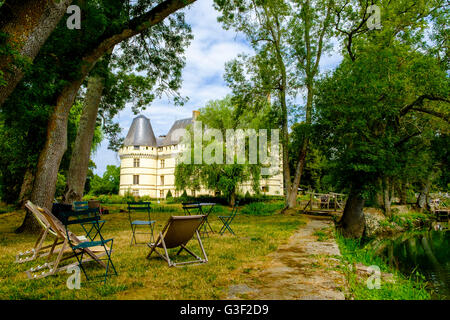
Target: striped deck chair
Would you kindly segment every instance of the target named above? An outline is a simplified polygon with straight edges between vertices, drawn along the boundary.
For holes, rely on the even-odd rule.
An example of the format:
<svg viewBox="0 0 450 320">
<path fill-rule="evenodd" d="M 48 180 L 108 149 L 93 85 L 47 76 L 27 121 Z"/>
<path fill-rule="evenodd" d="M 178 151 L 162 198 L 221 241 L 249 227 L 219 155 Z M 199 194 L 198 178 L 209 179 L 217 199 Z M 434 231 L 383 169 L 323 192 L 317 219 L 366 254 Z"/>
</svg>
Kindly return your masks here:
<svg viewBox="0 0 450 320">
<path fill-rule="evenodd" d="M 31 213 L 35 218 L 39 224 L 41 228 L 38 238 L 33 248 L 24 252 L 19 252 L 16 256 L 15 263 L 22 263 L 34 260 L 41 257 L 46 257 L 46 256 L 50 259 L 56 247 L 64 242 L 59 238 L 57 233 L 51 226 L 40 210 L 42 209 L 34 205 L 31 201 L 27 201 L 25 206 Z M 45 246 L 43 245 L 48 236 L 53 237 L 53 243 Z M 87 239 L 83 236 L 79 236 L 80 241 L 84 241 Z"/>
<path fill-rule="evenodd" d="M 68 235 L 72 241 L 79 244 L 86 242 L 85 238 L 78 237 L 74 234 L 66 229 L 62 223 L 48 210 L 44 208 L 41 208 L 28 201 L 27 206 L 28 208 L 32 208 L 33 212 L 39 212 L 44 221 L 46 221 L 45 225 L 48 225 L 50 230 L 54 232 L 57 238 L 57 242 L 62 244 L 55 253 L 57 258 L 50 262 L 30 268 L 26 273 L 29 279 L 36 279 L 43 278 L 61 271 L 65 270 L 70 267 L 79 264 L 78 262 L 62 266 L 60 266 L 61 262 L 75 256 L 69 246 L 69 242 Z M 91 261 L 95 261 L 102 266 L 106 268 L 106 264 L 99 258 L 106 254 L 106 253 L 103 247 L 91 247 L 84 250 L 86 254 L 90 256 L 90 260 L 86 260 L 83 262 Z M 54 247 L 52 247 L 51 253 L 53 253 Z"/>
<path fill-rule="evenodd" d="M 189 216 L 171 216 L 165 226 L 160 233 L 155 243 L 148 244 L 151 250 L 147 257 L 149 260 L 153 252 L 155 252 L 171 266 L 175 266 L 196 263 L 207 263 L 208 261 L 198 230 L 198 229 L 204 219 L 204 215 L 193 215 Z M 176 255 L 178 256 L 183 250 L 187 252 L 197 260 L 185 261 L 176 263 L 171 260 L 169 256 L 168 249 L 177 248 L 180 247 Z M 203 258 L 200 257 L 186 247 L 187 244 L 195 235 L 202 252 Z M 164 249 L 164 253 L 159 252 L 156 248 L 160 248 Z"/>
</svg>

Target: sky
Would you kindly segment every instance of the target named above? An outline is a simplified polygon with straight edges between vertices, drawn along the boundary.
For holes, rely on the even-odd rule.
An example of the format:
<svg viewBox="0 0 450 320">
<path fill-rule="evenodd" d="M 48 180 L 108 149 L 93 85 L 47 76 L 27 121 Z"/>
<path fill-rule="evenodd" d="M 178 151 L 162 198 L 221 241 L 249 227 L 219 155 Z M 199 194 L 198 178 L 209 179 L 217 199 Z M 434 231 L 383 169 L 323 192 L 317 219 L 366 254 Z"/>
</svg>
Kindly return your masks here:
<svg viewBox="0 0 450 320">
<path fill-rule="evenodd" d="M 191 26 L 194 38 L 186 52 L 186 65 L 183 71 L 183 84 L 180 92 L 181 96 L 189 97 L 189 101 L 183 106 L 175 106 L 167 98 L 158 100 L 141 113 L 150 119 L 156 137 L 167 133 L 175 120 L 192 117 L 192 111 L 204 107 L 208 101 L 222 98 L 231 92 L 223 80 L 224 68 L 225 63 L 235 58 L 241 53 L 252 53 L 252 49 L 241 35 L 232 30 L 224 30 L 217 20 L 218 14 L 213 7 L 213 0 L 198 0 L 185 10 L 186 20 Z M 107 149 L 108 141 L 104 140 L 92 157 L 97 167 L 93 172 L 101 176 L 105 171 L 107 165 L 120 165 L 120 159 L 117 153 Z M 130 104 L 113 119 L 118 122 L 123 131 L 121 135 L 125 137 L 134 117 L 136 117 L 131 110 L 131 105 Z M 330 70 L 337 66 L 342 58 L 338 52 L 322 57 L 321 70 Z"/>
</svg>

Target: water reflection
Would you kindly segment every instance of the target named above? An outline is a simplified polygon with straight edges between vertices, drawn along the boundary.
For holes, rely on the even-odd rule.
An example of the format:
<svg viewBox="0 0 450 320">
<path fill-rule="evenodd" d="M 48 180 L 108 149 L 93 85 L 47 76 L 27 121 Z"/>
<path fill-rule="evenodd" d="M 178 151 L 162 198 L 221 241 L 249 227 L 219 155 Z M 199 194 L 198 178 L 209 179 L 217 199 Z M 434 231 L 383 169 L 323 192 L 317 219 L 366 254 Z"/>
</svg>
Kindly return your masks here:
<svg viewBox="0 0 450 320">
<path fill-rule="evenodd" d="M 414 275 L 416 270 L 423 274 L 426 278 L 435 288 L 438 297 L 446 299 L 450 299 L 450 251 L 449 247 L 450 241 L 450 231 L 427 231 L 425 232 L 407 233 L 395 239 L 379 241 L 373 246 L 378 255 L 385 257 L 388 263 L 402 272 L 407 276 Z"/>
</svg>

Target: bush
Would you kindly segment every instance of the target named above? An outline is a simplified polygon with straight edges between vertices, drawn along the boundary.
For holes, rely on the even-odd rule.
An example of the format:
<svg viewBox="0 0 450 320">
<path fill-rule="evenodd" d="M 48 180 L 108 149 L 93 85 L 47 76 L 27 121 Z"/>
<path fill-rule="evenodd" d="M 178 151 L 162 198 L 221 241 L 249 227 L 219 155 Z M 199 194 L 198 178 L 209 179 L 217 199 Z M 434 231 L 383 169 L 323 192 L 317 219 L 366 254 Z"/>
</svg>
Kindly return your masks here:
<svg viewBox="0 0 450 320">
<path fill-rule="evenodd" d="M 151 202 L 153 200 L 150 196 L 146 195 L 145 196 L 139 197 L 137 200 L 137 202 Z"/>
<path fill-rule="evenodd" d="M 284 203 L 282 202 L 252 202 L 252 203 L 245 205 L 241 210 L 241 214 L 256 215 L 265 216 L 272 215 L 276 213 L 284 207 Z"/>
<path fill-rule="evenodd" d="M 169 190 L 166 196 L 166 199 L 173 198 L 171 191 Z"/>
</svg>

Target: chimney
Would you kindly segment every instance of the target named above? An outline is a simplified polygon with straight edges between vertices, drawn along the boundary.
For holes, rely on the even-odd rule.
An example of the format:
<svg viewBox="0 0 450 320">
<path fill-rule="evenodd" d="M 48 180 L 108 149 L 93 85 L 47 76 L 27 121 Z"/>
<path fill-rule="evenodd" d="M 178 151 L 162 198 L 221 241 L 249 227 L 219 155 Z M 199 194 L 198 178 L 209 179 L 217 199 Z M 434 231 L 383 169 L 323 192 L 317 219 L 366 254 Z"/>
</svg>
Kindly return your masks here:
<svg viewBox="0 0 450 320">
<path fill-rule="evenodd" d="M 198 116 L 200 115 L 200 111 L 196 110 L 195 109 L 192 113 L 192 116 L 193 120 L 197 120 Z"/>
</svg>

